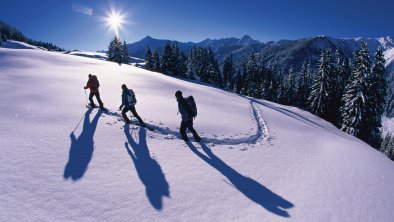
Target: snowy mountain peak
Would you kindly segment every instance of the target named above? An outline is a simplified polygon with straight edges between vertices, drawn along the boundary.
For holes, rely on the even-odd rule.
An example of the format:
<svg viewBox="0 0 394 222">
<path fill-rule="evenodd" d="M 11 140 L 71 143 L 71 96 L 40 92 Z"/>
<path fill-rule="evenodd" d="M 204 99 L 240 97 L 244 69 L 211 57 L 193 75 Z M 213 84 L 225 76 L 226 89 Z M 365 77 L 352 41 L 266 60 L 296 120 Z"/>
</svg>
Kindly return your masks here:
<svg viewBox="0 0 394 222">
<path fill-rule="evenodd" d="M 252 39 L 249 35 L 245 35 L 239 40 L 239 44 L 243 45 L 247 45 L 259 43 L 259 41 Z"/>
<path fill-rule="evenodd" d="M 153 38 L 149 35 L 146 36 L 146 37 L 141 40 L 153 40 Z"/>
<path fill-rule="evenodd" d="M 382 48 L 388 50 L 386 49 L 390 49 L 394 47 L 394 41 L 392 37 L 391 36 L 388 36 L 384 37 L 378 38 L 378 40 L 382 46 Z"/>
</svg>

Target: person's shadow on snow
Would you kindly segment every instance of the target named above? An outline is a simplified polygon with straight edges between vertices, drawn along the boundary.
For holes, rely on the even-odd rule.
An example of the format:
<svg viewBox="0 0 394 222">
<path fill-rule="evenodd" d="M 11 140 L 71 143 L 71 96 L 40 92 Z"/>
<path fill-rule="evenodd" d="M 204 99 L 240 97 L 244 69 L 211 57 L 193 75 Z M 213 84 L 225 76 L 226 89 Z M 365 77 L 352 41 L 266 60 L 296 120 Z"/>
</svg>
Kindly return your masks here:
<svg viewBox="0 0 394 222">
<path fill-rule="evenodd" d="M 292 208 L 294 205 L 287 200 L 276 194 L 261 184 L 251 178 L 245 176 L 239 173 L 235 170 L 229 166 L 216 156 L 206 144 L 202 142 L 200 143 L 203 150 L 207 155 L 205 155 L 197 150 L 197 148 L 190 142 L 185 142 L 191 150 L 193 152 L 199 157 L 217 170 L 225 176 L 230 182 L 233 187 L 239 191 L 245 196 L 254 202 L 260 205 L 267 210 L 277 215 L 284 217 L 290 217 L 290 216 L 286 209 Z"/>
<path fill-rule="evenodd" d="M 155 159 L 151 157 L 147 144 L 146 139 L 146 129 L 142 127 L 139 128 L 139 133 L 138 144 L 136 143 L 131 134 L 129 124 L 126 124 L 124 130 L 128 142 L 125 142 L 125 147 L 133 162 L 137 171 L 139 177 L 141 181 L 145 186 L 146 190 L 146 194 L 152 206 L 157 210 L 161 210 L 163 207 L 163 202 L 162 198 L 165 196 L 170 197 L 169 185 L 161 168 L 161 167 Z M 131 151 L 128 145 L 133 149 Z"/>
<path fill-rule="evenodd" d="M 67 164 L 66 164 L 63 176 L 66 180 L 71 177 L 72 180 L 77 180 L 82 178 L 88 167 L 89 163 L 91 160 L 94 148 L 94 142 L 93 138 L 98 122 L 99 118 L 101 115 L 102 111 L 98 110 L 95 116 L 90 123 L 89 116 L 93 109 L 88 109 L 84 116 L 83 129 L 81 133 L 78 138 L 74 135 L 74 131 L 70 133 L 71 144 L 69 154 L 69 159 Z"/>
</svg>

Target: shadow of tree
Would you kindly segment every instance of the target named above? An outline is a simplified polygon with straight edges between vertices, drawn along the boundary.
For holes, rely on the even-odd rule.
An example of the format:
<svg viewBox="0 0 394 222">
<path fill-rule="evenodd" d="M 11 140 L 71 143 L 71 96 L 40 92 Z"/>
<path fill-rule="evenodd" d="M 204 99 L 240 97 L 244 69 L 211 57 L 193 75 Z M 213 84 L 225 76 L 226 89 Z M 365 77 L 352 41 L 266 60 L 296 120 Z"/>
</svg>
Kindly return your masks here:
<svg viewBox="0 0 394 222">
<path fill-rule="evenodd" d="M 130 133 L 130 129 L 129 124 L 126 124 L 124 128 L 124 132 L 128 141 L 129 142 L 125 142 L 125 147 L 133 162 L 137 171 L 139 177 L 141 181 L 145 186 L 146 190 L 146 194 L 152 206 L 157 210 L 161 210 L 163 207 L 162 198 L 165 196 L 170 197 L 169 185 L 161 168 L 161 167 L 155 159 L 151 157 L 147 144 L 146 139 L 146 132 L 145 128 L 141 127 L 139 129 L 139 143 L 137 144 Z M 129 148 L 128 144 L 132 147 L 133 151 Z"/>
<path fill-rule="evenodd" d="M 190 142 L 186 142 L 191 151 L 214 168 L 224 175 L 230 181 L 232 186 L 252 201 L 258 204 L 267 210 L 279 216 L 286 217 L 290 217 L 290 216 L 286 209 L 294 207 L 292 203 L 278 195 L 273 192 L 261 184 L 251 178 L 245 176 L 239 173 L 225 163 L 215 155 L 214 155 L 209 147 L 204 143 L 200 143 L 204 152 L 208 155 L 207 156 L 197 150 L 197 148 Z"/>
<path fill-rule="evenodd" d="M 93 109 L 88 109 L 85 114 L 84 119 L 83 125 L 83 129 L 81 133 L 78 138 L 74 135 L 74 131 L 70 133 L 71 144 L 69 154 L 69 159 L 67 164 L 66 164 L 63 176 L 66 179 L 70 178 L 75 181 L 82 178 L 88 167 L 89 163 L 91 160 L 94 148 L 94 143 L 93 139 L 94 135 L 98 122 L 99 118 L 101 115 L 102 111 L 98 110 L 91 123 L 89 120 L 89 116 Z"/>
</svg>

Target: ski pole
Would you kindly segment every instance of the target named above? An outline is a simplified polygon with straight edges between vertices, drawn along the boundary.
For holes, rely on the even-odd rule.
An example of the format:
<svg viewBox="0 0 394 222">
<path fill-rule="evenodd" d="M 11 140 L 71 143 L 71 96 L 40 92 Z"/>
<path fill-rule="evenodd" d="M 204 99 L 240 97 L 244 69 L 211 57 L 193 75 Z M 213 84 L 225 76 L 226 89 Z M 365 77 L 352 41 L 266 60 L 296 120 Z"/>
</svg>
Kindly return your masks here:
<svg viewBox="0 0 394 222">
<path fill-rule="evenodd" d="M 87 102 L 87 107 L 89 105 L 87 96 L 86 89 L 84 89 L 85 93 L 86 100 Z"/>
</svg>

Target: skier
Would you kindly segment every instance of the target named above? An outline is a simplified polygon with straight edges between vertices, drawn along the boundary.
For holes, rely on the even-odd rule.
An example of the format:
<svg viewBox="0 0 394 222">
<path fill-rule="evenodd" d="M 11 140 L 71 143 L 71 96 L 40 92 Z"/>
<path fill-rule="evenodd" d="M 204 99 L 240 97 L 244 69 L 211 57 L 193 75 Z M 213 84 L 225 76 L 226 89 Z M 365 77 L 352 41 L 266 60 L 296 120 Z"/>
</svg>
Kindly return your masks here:
<svg viewBox="0 0 394 222">
<path fill-rule="evenodd" d="M 122 90 L 122 103 L 120 107 L 119 106 L 119 111 L 122 110 L 122 115 L 126 123 L 130 124 L 130 121 L 126 114 L 129 111 L 133 112 L 132 113 L 137 119 L 140 125 L 141 126 L 145 127 L 146 125 L 136 111 L 135 106 L 135 105 L 137 101 L 135 97 L 135 95 L 132 89 L 128 89 L 126 85 L 124 84 L 121 86 Z M 123 107 L 123 111 L 122 109 Z"/>
<path fill-rule="evenodd" d="M 182 92 L 178 90 L 175 94 L 176 99 L 178 103 L 178 109 L 181 115 L 182 119 L 180 127 L 180 133 L 182 137 L 182 139 L 186 142 L 190 141 L 189 140 L 187 136 L 186 131 L 187 128 L 191 131 L 196 142 L 200 142 L 202 140 L 201 138 L 193 127 L 193 119 L 192 110 L 191 108 L 184 97 L 182 96 Z"/>
<path fill-rule="evenodd" d="M 97 107 L 93 101 L 93 96 L 96 96 L 96 98 L 99 104 L 100 108 L 101 109 L 105 110 L 104 106 L 100 98 L 100 94 L 98 89 L 99 87 L 99 82 L 96 75 L 89 74 L 88 77 L 89 78 L 85 87 L 84 86 L 85 91 L 88 87 L 90 90 L 89 98 L 90 104 L 90 105 L 92 108 L 96 108 Z"/>
</svg>

